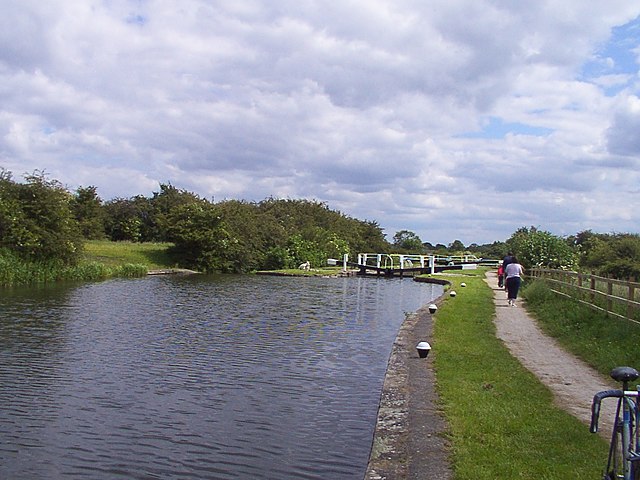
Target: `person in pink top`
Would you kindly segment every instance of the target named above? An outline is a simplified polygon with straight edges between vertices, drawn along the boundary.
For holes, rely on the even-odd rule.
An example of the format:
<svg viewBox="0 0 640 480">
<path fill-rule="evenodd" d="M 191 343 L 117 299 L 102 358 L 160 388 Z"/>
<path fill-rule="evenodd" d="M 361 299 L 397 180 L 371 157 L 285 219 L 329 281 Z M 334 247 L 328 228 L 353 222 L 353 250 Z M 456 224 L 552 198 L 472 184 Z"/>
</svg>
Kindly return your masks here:
<svg viewBox="0 0 640 480">
<path fill-rule="evenodd" d="M 500 288 L 504 288 L 504 269 L 502 265 L 501 264 L 498 268 L 497 272 L 498 280 L 498 287 Z"/>
<path fill-rule="evenodd" d="M 521 277 L 524 273 L 524 269 L 518 262 L 516 257 L 514 255 L 512 262 L 506 265 L 504 274 L 506 278 L 505 282 L 507 290 L 508 302 L 510 306 L 516 306 L 516 301 L 521 282 Z"/>
</svg>

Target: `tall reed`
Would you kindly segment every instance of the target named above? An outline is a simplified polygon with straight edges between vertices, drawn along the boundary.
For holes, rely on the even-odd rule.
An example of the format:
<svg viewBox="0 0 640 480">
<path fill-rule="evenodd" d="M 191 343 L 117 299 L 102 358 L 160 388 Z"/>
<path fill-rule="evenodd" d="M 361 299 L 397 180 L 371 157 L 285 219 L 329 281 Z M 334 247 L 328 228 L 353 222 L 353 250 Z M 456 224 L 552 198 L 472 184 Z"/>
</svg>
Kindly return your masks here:
<svg viewBox="0 0 640 480">
<path fill-rule="evenodd" d="M 109 266 L 96 262 L 88 262 L 75 265 L 65 265 L 58 261 L 40 262 L 26 261 L 19 258 L 10 252 L 3 249 L 0 253 L 0 286 L 4 287 L 13 286 L 51 283 L 64 280 L 87 281 L 93 281 L 113 277 L 140 277 L 147 274 L 147 266 L 140 264 L 126 264 Z"/>
</svg>

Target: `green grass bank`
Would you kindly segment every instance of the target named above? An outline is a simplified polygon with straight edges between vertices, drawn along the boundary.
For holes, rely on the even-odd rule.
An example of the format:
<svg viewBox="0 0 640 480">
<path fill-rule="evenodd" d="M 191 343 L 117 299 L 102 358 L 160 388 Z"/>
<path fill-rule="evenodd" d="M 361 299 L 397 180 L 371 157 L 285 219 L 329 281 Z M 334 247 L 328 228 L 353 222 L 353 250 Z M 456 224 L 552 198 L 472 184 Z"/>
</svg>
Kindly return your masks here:
<svg viewBox="0 0 640 480">
<path fill-rule="evenodd" d="M 161 243 L 142 243 L 99 241 L 87 241 L 81 257 L 77 265 L 65 265 L 59 262 L 52 261 L 46 262 L 27 262 L 18 258 L 9 251 L 0 251 L 0 287 L 6 287 L 24 285 L 51 283 L 59 281 L 91 281 L 114 277 L 138 277 L 146 275 L 149 270 L 171 268 L 172 262 L 166 251 L 171 244 Z"/>
<path fill-rule="evenodd" d="M 92 240 L 85 243 L 82 263 L 100 263 L 112 267 L 117 267 L 126 264 L 132 264 L 143 265 L 149 270 L 159 270 L 171 268 L 175 265 L 167 252 L 172 243 L 155 243 L 151 242 L 145 243 L 101 241 Z"/>
<path fill-rule="evenodd" d="M 551 392 L 515 359 L 497 337 L 493 321 L 495 309 L 491 290 L 485 282 L 483 269 L 463 276 L 447 276 L 458 295 L 453 297 L 446 296 L 435 315 L 433 351 L 438 390 L 442 409 L 449 423 L 453 466 L 456 480 L 485 480 L 526 478 L 531 479 L 598 478 L 607 452 L 607 444 L 600 437 L 589 433 L 588 427 L 554 405 Z"/>
</svg>

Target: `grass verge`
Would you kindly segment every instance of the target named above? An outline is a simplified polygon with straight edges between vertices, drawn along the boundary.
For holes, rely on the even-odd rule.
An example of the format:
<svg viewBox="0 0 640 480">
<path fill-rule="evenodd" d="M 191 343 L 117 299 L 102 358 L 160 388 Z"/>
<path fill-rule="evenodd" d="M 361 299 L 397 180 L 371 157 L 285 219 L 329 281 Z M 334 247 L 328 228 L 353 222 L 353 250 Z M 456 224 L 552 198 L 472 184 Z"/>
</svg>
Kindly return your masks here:
<svg viewBox="0 0 640 480">
<path fill-rule="evenodd" d="M 433 353 L 441 405 L 449 422 L 455 475 L 456 480 L 468 479 L 483 480 L 528 478 L 532 479 L 599 478 L 599 472 L 607 451 L 606 443 L 597 435 L 590 434 L 586 426 L 554 405 L 551 392 L 515 359 L 496 336 L 493 320 L 495 309 L 491 290 L 484 281 L 484 270 L 478 270 L 474 275 L 458 276 L 447 276 L 458 296 L 445 298 L 435 317 Z M 465 282 L 467 286 L 462 288 L 460 282 Z"/>
<path fill-rule="evenodd" d="M 255 272 L 261 274 L 267 275 L 286 276 L 336 276 L 341 275 L 342 271 L 341 267 L 325 267 L 321 268 L 314 268 L 309 270 L 293 269 L 268 270 Z"/>
<path fill-rule="evenodd" d="M 175 264 L 166 252 L 172 244 L 168 243 L 157 243 L 151 242 L 147 243 L 119 242 L 91 240 L 86 242 L 82 263 L 88 263 L 95 262 L 110 266 L 117 266 L 125 264 L 138 264 L 143 265 L 150 270 L 171 268 Z"/>
</svg>

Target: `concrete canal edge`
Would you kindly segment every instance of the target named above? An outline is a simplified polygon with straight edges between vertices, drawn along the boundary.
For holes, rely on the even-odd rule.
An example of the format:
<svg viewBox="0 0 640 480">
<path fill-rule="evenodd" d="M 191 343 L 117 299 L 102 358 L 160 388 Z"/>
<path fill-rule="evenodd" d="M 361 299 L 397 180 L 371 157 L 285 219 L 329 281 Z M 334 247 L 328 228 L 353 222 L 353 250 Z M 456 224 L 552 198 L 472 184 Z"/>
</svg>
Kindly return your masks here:
<svg viewBox="0 0 640 480">
<path fill-rule="evenodd" d="M 148 270 L 147 274 L 148 276 L 161 275 L 185 275 L 198 274 L 199 272 L 187 269 L 177 268 L 168 268 L 166 269 L 158 269 Z"/>
<path fill-rule="evenodd" d="M 433 351 L 425 358 L 420 358 L 415 346 L 422 341 L 432 342 L 433 319 L 426 305 L 414 313 L 408 315 L 400 328 L 391 352 L 383 385 L 371 452 L 364 480 L 437 479 L 449 480 L 452 476 L 449 460 L 449 445 L 447 439 L 447 425 L 438 405 L 433 366 Z M 450 283 L 443 280 L 430 278 L 421 278 L 415 280 L 444 284 Z M 443 299 L 444 294 L 434 302 L 437 306 Z"/>
</svg>

